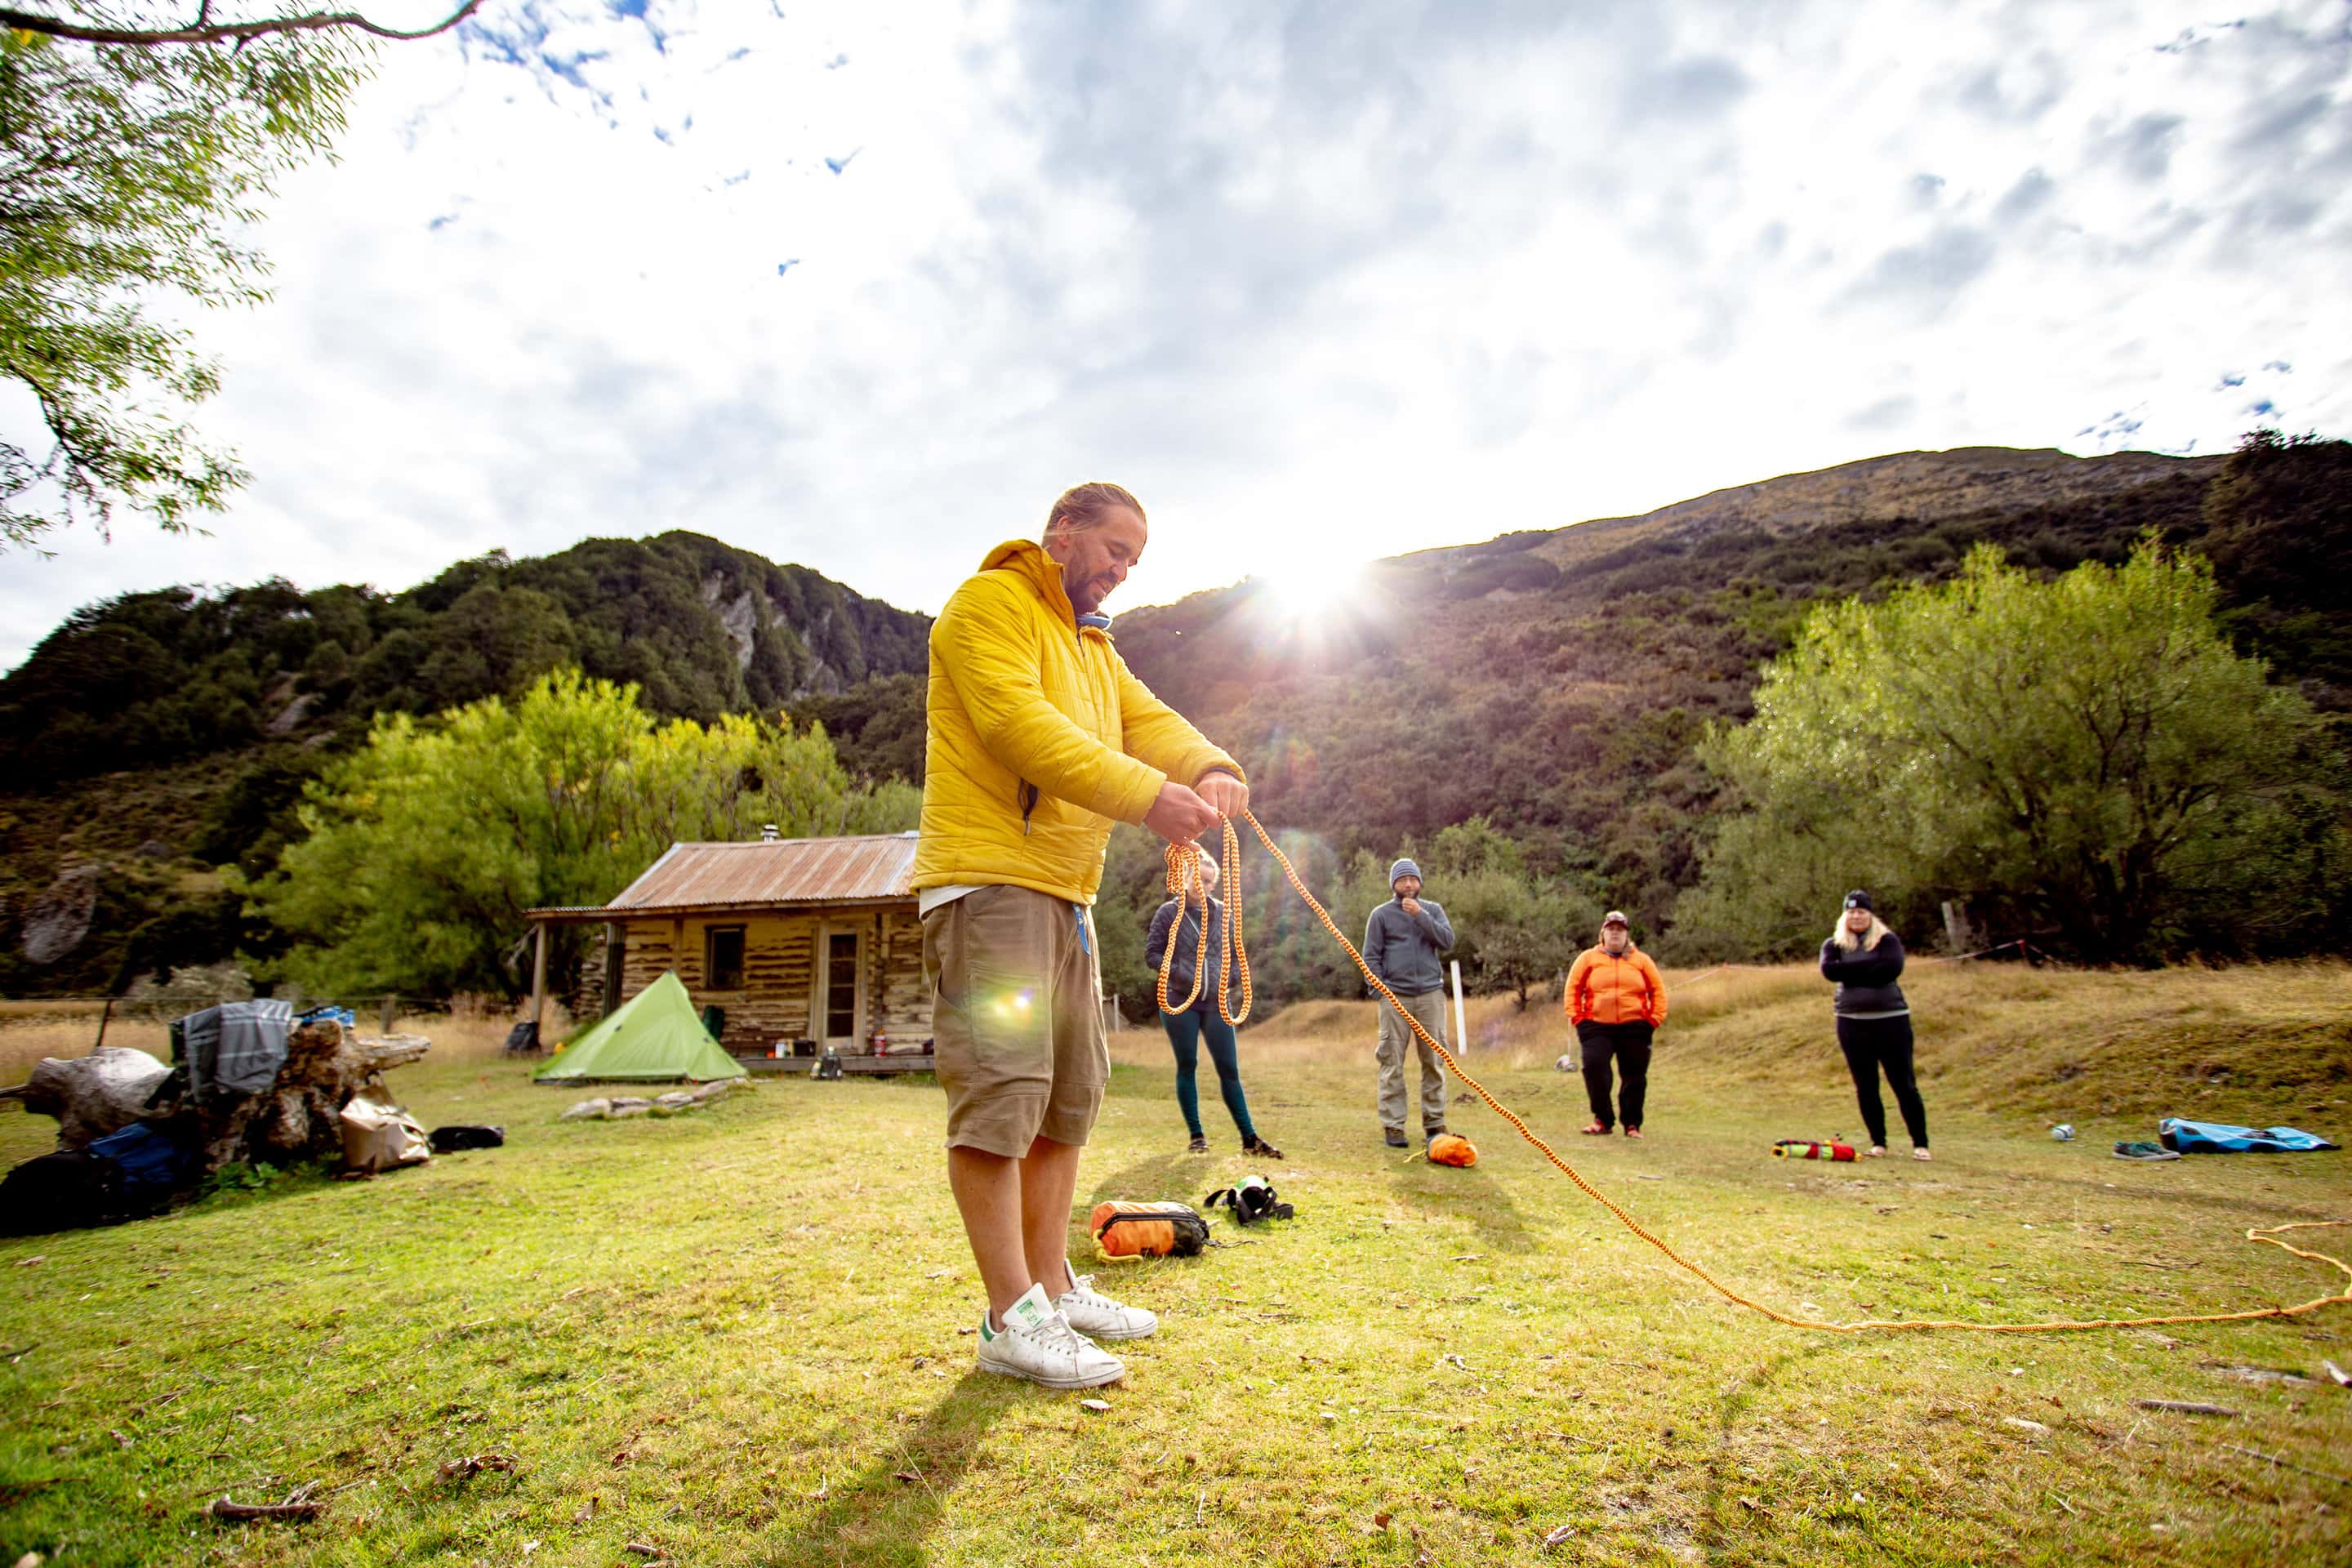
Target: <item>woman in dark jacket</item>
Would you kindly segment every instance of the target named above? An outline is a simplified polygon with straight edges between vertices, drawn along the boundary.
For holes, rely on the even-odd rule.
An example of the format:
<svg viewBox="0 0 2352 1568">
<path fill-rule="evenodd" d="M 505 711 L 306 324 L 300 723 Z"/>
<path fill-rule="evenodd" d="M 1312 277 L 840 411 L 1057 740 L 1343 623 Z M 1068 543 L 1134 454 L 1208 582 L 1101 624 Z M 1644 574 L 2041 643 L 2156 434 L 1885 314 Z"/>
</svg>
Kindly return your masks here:
<svg viewBox="0 0 2352 1568">
<path fill-rule="evenodd" d="M 1182 1011 L 1159 1015 L 1175 1055 L 1177 1099 L 1191 1132 L 1190 1152 L 1207 1153 L 1210 1148 L 1201 1121 L 1196 1076 L 1198 1047 L 1204 1037 L 1219 1079 L 1222 1097 L 1243 1139 L 1243 1152 L 1275 1161 L 1283 1160 L 1283 1152 L 1264 1142 L 1255 1130 L 1239 1075 L 1236 1036 L 1218 1011 L 1216 977 L 1203 974 L 1199 995 Z M 1182 902 L 1171 899 L 1155 911 L 1147 944 L 1146 962 L 1155 983 L 1172 943 L 1175 956 L 1169 978 L 1169 1000 L 1177 1001 L 1192 991 L 1202 952 L 1223 953 L 1224 908 L 1213 895 L 1219 873 L 1216 862 L 1203 856 L 1200 863 L 1202 887 Z M 1226 982 L 1237 1007 L 1241 976 L 1227 954 Z"/>
<path fill-rule="evenodd" d="M 1869 893 L 1858 889 L 1846 896 L 1843 916 L 1820 952 L 1822 974 L 1837 984 L 1834 1002 L 1837 1035 L 1856 1089 L 1859 1107 L 1871 1139 L 1870 1156 L 1885 1154 L 1885 1116 L 1877 1081 L 1882 1071 L 1894 1092 L 1917 1160 L 1930 1160 L 1925 1111 L 1914 1071 L 1914 1037 L 1907 1003 L 1897 982 L 1906 963 L 1901 941 L 1876 917 Z"/>
</svg>

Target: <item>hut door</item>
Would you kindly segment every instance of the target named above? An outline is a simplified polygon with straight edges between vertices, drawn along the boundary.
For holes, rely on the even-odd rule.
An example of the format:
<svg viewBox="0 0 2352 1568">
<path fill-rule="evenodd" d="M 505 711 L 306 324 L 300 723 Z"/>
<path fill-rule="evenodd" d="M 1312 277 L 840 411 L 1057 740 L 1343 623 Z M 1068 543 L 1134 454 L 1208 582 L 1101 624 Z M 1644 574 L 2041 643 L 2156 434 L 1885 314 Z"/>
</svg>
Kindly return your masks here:
<svg viewBox="0 0 2352 1568">
<path fill-rule="evenodd" d="M 864 1050 L 863 1010 L 859 982 L 862 966 L 862 938 L 856 930 L 826 929 L 823 931 L 816 967 L 816 989 L 814 1034 L 825 1045 L 840 1049 Z"/>
</svg>

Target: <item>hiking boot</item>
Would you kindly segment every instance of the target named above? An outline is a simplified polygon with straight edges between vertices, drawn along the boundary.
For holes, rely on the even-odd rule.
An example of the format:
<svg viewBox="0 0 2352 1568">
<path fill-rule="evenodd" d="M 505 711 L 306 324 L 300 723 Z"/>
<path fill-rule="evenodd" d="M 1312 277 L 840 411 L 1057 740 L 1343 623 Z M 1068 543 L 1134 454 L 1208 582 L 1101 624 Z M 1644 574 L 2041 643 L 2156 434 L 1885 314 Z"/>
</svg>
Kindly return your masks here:
<svg viewBox="0 0 2352 1568">
<path fill-rule="evenodd" d="M 1391 1127 L 1384 1130 L 1385 1142 L 1390 1148 L 1409 1148 L 1409 1142 L 1402 1129 Z"/>
<path fill-rule="evenodd" d="M 1124 1305 L 1092 1289 L 1092 1276 L 1077 1276 L 1070 1269 L 1072 1287 L 1054 1302 L 1055 1308 L 1079 1333 L 1097 1340 L 1122 1340 L 1146 1338 L 1157 1331 L 1157 1316 L 1143 1309 Z"/>
<path fill-rule="evenodd" d="M 1283 1152 L 1255 1133 L 1244 1140 L 1242 1151 L 1244 1154 L 1279 1163 L 1285 1160 Z"/>
<path fill-rule="evenodd" d="M 1423 1135 L 1425 1146 L 1437 1138 L 1447 1135 L 1447 1128 L 1442 1124 L 1433 1127 L 1424 1128 Z"/>
<path fill-rule="evenodd" d="M 1208 1141 L 1203 1134 L 1195 1134 L 1191 1137 L 1187 1152 L 1196 1154 L 1205 1154 L 1211 1152 Z"/>
<path fill-rule="evenodd" d="M 984 1310 L 979 1331 L 978 1365 L 983 1371 L 1023 1378 L 1048 1388 L 1069 1389 L 1098 1387 L 1124 1377 L 1124 1364 L 1073 1329 L 1063 1313 L 1048 1308 L 1042 1287 L 1034 1287 L 1004 1314 L 1003 1329 L 992 1327 L 989 1313 Z"/>
</svg>

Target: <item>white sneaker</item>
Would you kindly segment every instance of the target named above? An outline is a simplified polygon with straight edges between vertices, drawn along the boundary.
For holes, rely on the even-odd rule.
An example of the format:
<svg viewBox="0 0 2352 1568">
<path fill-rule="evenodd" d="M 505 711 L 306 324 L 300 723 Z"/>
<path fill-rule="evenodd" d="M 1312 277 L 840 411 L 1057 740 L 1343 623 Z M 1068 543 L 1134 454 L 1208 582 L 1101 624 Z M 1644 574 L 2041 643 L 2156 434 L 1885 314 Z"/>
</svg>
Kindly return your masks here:
<svg viewBox="0 0 2352 1568">
<path fill-rule="evenodd" d="M 979 1332 L 978 1364 L 982 1370 L 1024 1378 L 1046 1387 L 1064 1389 L 1091 1388 L 1119 1381 L 1125 1373 L 1123 1363 L 1073 1329 L 1064 1314 L 1048 1307 L 1042 1287 L 1034 1287 L 1004 1314 L 1004 1328 L 994 1328 L 984 1310 Z"/>
<path fill-rule="evenodd" d="M 1157 1331 L 1157 1316 L 1143 1309 L 1124 1305 L 1092 1289 L 1092 1276 L 1078 1276 L 1070 1268 L 1071 1288 L 1055 1300 L 1055 1307 L 1079 1332 L 1097 1340 L 1122 1340 L 1144 1338 Z"/>
</svg>

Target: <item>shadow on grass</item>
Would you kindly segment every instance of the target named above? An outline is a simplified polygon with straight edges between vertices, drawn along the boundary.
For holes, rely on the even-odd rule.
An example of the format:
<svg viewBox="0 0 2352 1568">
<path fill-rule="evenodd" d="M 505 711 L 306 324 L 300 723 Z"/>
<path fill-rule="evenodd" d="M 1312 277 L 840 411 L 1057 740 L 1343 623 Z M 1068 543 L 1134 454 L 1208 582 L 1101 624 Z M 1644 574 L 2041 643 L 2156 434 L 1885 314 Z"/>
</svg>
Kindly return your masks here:
<svg viewBox="0 0 2352 1568">
<path fill-rule="evenodd" d="M 1728 1552 L 1733 1543 L 1720 1514 L 1727 1489 L 1739 1475 L 1742 1462 L 1738 1448 L 1742 1425 L 1760 1393 L 1798 1364 L 1811 1361 L 1834 1347 L 1825 1342 L 1780 1352 L 1759 1363 L 1751 1372 L 1725 1389 L 1717 1401 L 1717 1438 L 1714 1452 L 1706 1458 L 1706 1485 L 1698 1514 L 1697 1540 L 1710 1554 Z"/>
<path fill-rule="evenodd" d="M 2101 1179 L 2097 1176 L 2031 1172 L 2012 1174 L 2021 1188 L 2032 1185 L 2082 1189 L 2109 1202 L 2154 1202 L 2253 1216 L 2250 1223 L 2336 1218 L 2338 1213 L 2313 1202 L 2284 1201 L 2247 1192 L 2219 1192 L 2199 1189 L 2170 1189 L 2151 1185 L 2128 1188 Z M 2027 1201 L 2026 1192 L 2014 1188 L 1997 1193 L 2000 1199 L 2016 1205 Z M 2322 1156 L 2254 1155 L 2238 1157 L 2252 1160 L 2326 1157 Z M 2251 1163 L 2241 1169 L 2248 1176 L 2270 1173 Z M 2124 1167 L 2130 1163 L 2110 1159 L 2110 1167 Z M 2234 1156 L 2190 1156 L 2190 1158 L 2229 1159 Z"/>
<path fill-rule="evenodd" d="M 965 1375 L 917 1426 L 894 1432 L 888 1451 L 851 1480 L 835 1489 L 793 1535 L 761 1552 L 761 1561 L 786 1568 L 805 1564 L 919 1565 L 929 1561 L 924 1545 L 987 1436 L 1006 1411 L 1018 1403 L 1052 1396 L 1024 1383 L 975 1369 Z"/>
<path fill-rule="evenodd" d="M 1208 1161 L 1179 1152 L 1144 1158 L 1097 1180 L 1084 1202 L 1086 1207 L 1109 1200 L 1156 1201 L 1181 1201 L 1198 1205 L 1213 1174 Z"/>
<path fill-rule="evenodd" d="M 1477 1169 L 1434 1166 L 1419 1157 L 1408 1163 L 1393 1163 L 1388 1184 L 1398 1203 L 1466 1223 L 1475 1228 L 1482 1242 L 1502 1252 L 1529 1252 L 1538 1247 L 1505 1187 L 1487 1173 Z"/>
</svg>

